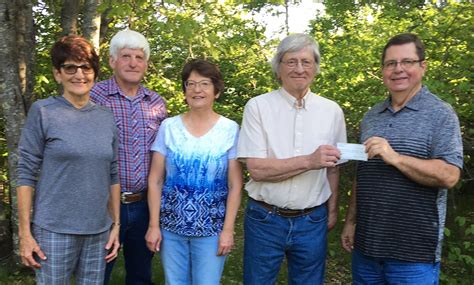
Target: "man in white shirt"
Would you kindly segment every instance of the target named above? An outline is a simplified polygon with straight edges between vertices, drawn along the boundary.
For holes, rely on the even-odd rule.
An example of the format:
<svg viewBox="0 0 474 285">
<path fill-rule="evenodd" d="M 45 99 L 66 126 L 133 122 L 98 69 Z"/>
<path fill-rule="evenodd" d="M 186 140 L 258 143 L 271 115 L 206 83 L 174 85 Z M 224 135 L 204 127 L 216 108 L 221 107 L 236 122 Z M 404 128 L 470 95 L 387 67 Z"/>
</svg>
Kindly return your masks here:
<svg viewBox="0 0 474 285">
<path fill-rule="evenodd" d="M 244 284 L 275 284 L 281 263 L 286 255 L 288 266 L 288 279 L 290 284 L 323 284 L 327 244 L 327 231 L 335 226 L 337 219 L 337 191 L 339 180 L 339 172 L 336 164 L 340 157 L 340 151 L 334 146 L 339 142 L 346 142 L 346 134 L 343 111 L 336 103 L 312 93 L 309 87 L 319 70 L 320 58 L 318 45 L 312 38 L 303 34 L 293 34 L 283 39 L 272 62 L 272 68 L 283 88 L 252 98 L 245 107 L 242 126 L 238 146 L 238 157 L 247 164 L 251 178 L 245 187 L 249 195 L 245 219 Z"/>
</svg>

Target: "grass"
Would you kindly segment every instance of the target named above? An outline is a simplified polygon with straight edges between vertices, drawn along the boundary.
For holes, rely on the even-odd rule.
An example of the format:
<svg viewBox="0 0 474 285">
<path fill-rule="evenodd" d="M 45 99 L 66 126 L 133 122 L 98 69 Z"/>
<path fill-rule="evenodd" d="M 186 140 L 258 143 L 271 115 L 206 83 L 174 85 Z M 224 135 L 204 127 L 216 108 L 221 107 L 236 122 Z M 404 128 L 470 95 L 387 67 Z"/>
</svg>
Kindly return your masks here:
<svg viewBox="0 0 474 285">
<path fill-rule="evenodd" d="M 3 260 L 0 264 L 0 285 L 31 285 L 35 284 L 34 277 L 34 272 L 27 268 L 23 267 L 19 267 L 13 262 Z"/>
</svg>

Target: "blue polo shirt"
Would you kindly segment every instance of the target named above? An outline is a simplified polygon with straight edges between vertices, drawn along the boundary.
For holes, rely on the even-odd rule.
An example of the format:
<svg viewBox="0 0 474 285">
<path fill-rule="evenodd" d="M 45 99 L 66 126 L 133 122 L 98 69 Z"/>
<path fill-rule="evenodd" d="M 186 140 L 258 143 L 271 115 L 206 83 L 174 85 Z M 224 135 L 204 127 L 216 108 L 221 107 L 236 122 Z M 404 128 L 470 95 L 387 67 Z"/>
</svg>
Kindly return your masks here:
<svg viewBox="0 0 474 285">
<path fill-rule="evenodd" d="M 375 158 L 359 163 L 357 169 L 357 223 L 355 239 L 355 248 L 368 256 L 379 258 L 390 258 L 413 262 L 436 262 L 440 260 L 442 242 L 446 211 L 447 189 L 427 187 L 412 181 L 396 168 L 386 164 L 379 158 Z M 392 109 L 390 98 L 372 108 L 365 116 L 361 125 L 361 143 L 371 137 L 376 136 L 385 138 L 397 153 L 423 159 L 441 159 L 462 169 L 463 159 L 462 142 L 459 121 L 452 107 L 431 93 L 423 86 L 418 93 L 401 109 L 396 112 Z"/>
</svg>

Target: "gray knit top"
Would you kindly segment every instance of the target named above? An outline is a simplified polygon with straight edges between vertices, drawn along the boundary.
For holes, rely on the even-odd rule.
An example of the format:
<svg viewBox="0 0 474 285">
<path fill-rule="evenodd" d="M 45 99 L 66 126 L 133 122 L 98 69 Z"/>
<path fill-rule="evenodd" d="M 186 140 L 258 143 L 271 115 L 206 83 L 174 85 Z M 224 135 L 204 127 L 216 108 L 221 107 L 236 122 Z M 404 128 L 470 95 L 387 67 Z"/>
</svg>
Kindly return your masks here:
<svg viewBox="0 0 474 285">
<path fill-rule="evenodd" d="M 32 223 L 51 232 L 70 234 L 96 234 L 108 230 L 112 222 L 107 209 L 107 204 L 111 185 L 119 183 L 117 164 L 117 152 L 118 140 L 116 127 L 113 115 L 108 109 L 90 102 L 81 109 L 77 109 L 63 97 L 51 97 L 35 102 L 30 109 L 26 123 L 23 129 L 19 145 L 19 159 L 17 171 L 17 186 L 30 186 L 35 188 Z"/>
</svg>

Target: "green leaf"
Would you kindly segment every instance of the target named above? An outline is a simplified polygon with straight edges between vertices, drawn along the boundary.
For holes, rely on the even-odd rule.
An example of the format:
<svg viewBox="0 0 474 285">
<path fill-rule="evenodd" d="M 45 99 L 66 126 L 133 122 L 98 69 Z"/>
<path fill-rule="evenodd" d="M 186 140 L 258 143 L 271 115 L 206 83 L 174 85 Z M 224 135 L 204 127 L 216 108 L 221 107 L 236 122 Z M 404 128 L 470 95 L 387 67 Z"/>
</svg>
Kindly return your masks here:
<svg viewBox="0 0 474 285">
<path fill-rule="evenodd" d="M 461 227 L 465 225 L 466 221 L 466 218 L 464 217 L 459 216 L 455 218 L 455 220 L 460 227 L 461 225 Z"/>
<path fill-rule="evenodd" d="M 450 229 L 446 228 L 444 230 L 444 234 L 447 238 L 448 237 L 452 234 L 451 233 Z"/>
</svg>

